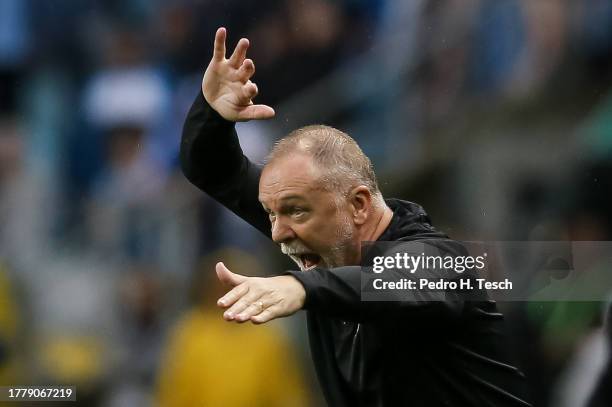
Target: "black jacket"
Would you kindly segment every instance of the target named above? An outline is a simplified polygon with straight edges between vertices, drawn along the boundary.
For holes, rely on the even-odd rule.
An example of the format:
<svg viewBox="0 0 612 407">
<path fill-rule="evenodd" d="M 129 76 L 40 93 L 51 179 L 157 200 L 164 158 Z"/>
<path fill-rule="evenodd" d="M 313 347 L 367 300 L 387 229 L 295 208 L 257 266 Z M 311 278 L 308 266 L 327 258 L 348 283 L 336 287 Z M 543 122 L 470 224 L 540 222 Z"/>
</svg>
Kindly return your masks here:
<svg viewBox="0 0 612 407">
<path fill-rule="evenodd" d="M 508 360 L 503 351 L 502 317 L 493 301 L 403 302 L 363 302 L 360 297 L 361 281 L 359 265 L 329 270 L 318 268 L 306 272 L 290 271 L 303 285 L 306 292 L 305 309 L 308 314 L 308 328 L 311 351 L 320 384 L 329 406 L 475 406 L 528 406 L 523 393 L 523 376 Z M 181 149 L 181 162 L 186 178 L 269 237 L 271 232 L 268 216 L 258 201 L 258 186 L 261 170 L 243 155 L 233 123 L 226 121 L 210 108 L 200 92 L 184 124 Z M 446 250 L 453 252 L 456 244 L 432 227 L 424 210 L 414 203 L 391 199 L 386 201 L 393 212 L 392 222 L 378 240 L 387 241 L 429 239 L 446 246 Z"/>
</svg>

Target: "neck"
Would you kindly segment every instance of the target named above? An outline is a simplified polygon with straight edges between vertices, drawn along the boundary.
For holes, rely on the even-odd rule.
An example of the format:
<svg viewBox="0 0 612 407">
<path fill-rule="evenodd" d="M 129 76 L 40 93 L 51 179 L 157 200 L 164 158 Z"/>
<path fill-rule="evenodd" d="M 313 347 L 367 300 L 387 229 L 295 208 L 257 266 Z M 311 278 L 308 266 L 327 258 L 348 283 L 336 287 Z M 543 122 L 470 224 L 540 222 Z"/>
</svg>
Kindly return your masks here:
<svg viewBox="0 0 612 407">
<path fill-rule="evenodd" d="M 393 214 L 392 210 L 383 202 L 383 207 L 376 212 L 372 228 L 364 240 L 369 241 L 376 241 L 384 232 L 389 225 L 391 221 Z"/>
<path fill-rule="evenodd" d="M 360 264 L 361 260 L 361 242 L 368 241 L 376 241 L 384 232 L 390 223 L 393 216 L 392 210 L 383 201 L 383 206 L 374 210 L 372 222 L 362 232 L 359 244 L 356 248 L 357 257 L 354 263 L 350 264 Z"/>
</svg>

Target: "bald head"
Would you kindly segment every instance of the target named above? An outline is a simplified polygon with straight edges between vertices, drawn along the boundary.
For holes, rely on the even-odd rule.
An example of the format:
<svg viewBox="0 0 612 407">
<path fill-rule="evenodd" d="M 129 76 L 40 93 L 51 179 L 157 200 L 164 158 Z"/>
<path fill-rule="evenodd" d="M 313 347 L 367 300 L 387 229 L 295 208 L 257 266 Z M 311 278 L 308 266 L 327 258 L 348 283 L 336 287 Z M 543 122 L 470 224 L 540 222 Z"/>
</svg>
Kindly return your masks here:
<svg viewBox="0 0 612 407">
<path fill-rule="evenodd" d="M 325 189 L 345 195 L 354 187 L 363 185 L 369 189 L 375 200 L 382 200 L 371 162 L 354 140 L 344 132 L 329 126 L 321 125 L 311 125 L 295 130 L 285 137 L 278 141 L 267 158 L 266 166 L 282 158 L 297 154 L 305 154 L 311 157 L 314 165 L 319 173 L 319 182 Z"/>
</svg>

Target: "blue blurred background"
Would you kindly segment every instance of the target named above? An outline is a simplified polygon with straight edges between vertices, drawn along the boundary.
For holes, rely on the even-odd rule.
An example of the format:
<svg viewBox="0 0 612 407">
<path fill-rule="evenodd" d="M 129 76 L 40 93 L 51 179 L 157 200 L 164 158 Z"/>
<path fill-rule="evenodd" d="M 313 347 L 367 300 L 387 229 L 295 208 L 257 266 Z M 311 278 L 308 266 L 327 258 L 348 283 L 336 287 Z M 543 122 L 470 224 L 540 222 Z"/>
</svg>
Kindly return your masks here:
<svg viewBox="0 0 612 407">
<path fill-rule="evenodd" d="M 0 384 L 76 384 L 80 406 L 192 406 L 199 401 L 205 405 L 319 405 L 323 402 L 309 360 L 303 314 L 261 327 L 225 325 L 213 305 L 222 288 L 215 283 L 213 263 L 222 259 L 238 272 L 269 276 L 291 266 L 265 238 L 187 183 L 179 170 L 177 156 L 182 124 L 211 55 L 214 32 L 220 25 L 229 28 L 228 49 L 243 35 L 251 40 L 250 56 L 257 66 L 258 102 L 270 104 L 278 111 L 275 120 L 237 125 L 246 154 L 260 162 L 273 142 L 288 131 L 306 124 L 327 123 L 349 132 L 373 160 L 384 195 L 413 200 L 425 206 L 437 226 L 459 240 L 611 240 L 612 167 L 612 0 L 417 0 L 401 2 L 386 0 L 262 0 L 258 2 L 198 0 L 0 0 Z M 505 304 L 512 344 L 538 406 L 579 407 L 589 397 L 611 349 L 602 328 L 603 302 L 534 303 Z"/>
</svg>

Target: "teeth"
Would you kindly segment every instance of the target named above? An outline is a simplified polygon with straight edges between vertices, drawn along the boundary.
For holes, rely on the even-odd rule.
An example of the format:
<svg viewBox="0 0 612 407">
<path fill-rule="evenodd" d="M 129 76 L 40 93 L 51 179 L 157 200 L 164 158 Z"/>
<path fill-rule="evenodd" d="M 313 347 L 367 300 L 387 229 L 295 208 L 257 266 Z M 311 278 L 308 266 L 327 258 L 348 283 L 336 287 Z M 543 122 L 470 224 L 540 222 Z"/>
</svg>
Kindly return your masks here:
<svg viewBox="0 0 612 407">
<path fill-rule="evenodd" d="M 307 253 L 295 253 L 293 254 L 285 253 L 289 255 L 300 268 L 303 272 L 304 271 L 310 270 L 314 268 L 320 263 L 321 259 L 318 255 Z"/>
<path fill-rule="evenodd" d="M 314 268 L 318 264 L 319 260 L 318 256 L 313 254 L 307 254 L 303 256 L 302 257 L 305 269 L 309 270 L 310 269 Z"/>
</svg>

